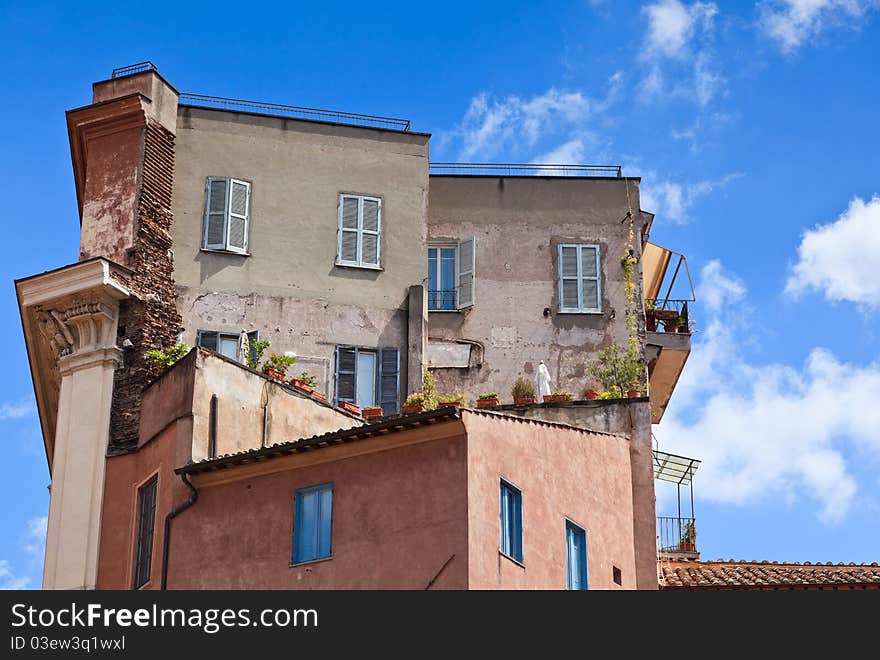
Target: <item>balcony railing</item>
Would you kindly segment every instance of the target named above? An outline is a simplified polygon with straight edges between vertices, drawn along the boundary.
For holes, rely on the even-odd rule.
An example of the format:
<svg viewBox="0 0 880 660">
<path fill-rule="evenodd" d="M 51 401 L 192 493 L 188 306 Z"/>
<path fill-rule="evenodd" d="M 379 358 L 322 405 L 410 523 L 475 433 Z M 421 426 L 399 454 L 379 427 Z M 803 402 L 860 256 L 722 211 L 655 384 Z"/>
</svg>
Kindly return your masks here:
<svg viewBox="0 0 880 660">
<path fill-rule="evenodd" d="M 456 290 L 432 290 L 428 292 L 428 307 L 429 311 L 448 311 L 456 309 Z"/>
<path fill-rule="evenodd" d="M 697 553 L 695 522 L 695 518 L 667 517 L 657 517 L 657 528 L 658 550 L 662 553 Z"/>
<path fill-rule="evenodd" d="M 622 167 L 615 165 L 580 165 L 558 164 L 504 164 L 433 162 L 430 165 L 430 173 L 444 175 L 521 176 L 599 177 L 622 177 Z"/>
<path fill-rule="evenodd" d="M 661 331 L 665 332 L 686 333 L 691 333 L 688 305 L 688 300 L 667 300 L 646 300 L 646 329 L 650 332 L 656 332 Z"/>
</svg>

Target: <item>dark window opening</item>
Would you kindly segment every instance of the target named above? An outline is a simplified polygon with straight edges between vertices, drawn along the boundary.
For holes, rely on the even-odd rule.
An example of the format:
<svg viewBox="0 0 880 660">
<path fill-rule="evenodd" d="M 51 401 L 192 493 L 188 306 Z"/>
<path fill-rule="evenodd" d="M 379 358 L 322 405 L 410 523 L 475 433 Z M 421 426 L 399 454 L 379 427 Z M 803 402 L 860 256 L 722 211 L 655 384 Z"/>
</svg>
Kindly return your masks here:
<svg viewBox="0 0 880 660">
<path fill-rule="evenodd" d="M 138 490 L 137 546 L 135 560 L 134 588 L 138 589 L 148 582 L 151 576 L 151 566 L 157 486 L 157 478 L 154 478 Z"/>
<path fill-rule="evenodd" d="M 620 568 L 613 566 L 613 580 L 615 584 L 622 586 L 622 573 Z"/>
</svg>

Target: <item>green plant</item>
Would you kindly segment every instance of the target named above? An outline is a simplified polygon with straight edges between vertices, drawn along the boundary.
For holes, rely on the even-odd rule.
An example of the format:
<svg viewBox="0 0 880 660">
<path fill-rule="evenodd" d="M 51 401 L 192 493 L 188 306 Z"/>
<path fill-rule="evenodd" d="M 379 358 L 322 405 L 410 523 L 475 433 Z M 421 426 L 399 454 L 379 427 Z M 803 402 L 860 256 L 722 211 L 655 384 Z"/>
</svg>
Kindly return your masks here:
<svg viewBox="0 0 880 660">
<path fill-rule="evenodd" d="M 247 365 L 252 369 L 257 369 L 265 351 L 271 344 L 271 340 L 256 340 L 252 341 L 248 341 L 249 350 L 247 356 Z"/>
<path fill-rule="evenodd" d="M 423 378 L 423 383 L 422 394 L 425 398 L 423 403 L 428 410 L 436 409 L 438 404 L 437 395 L 437 390 L 433 374 L 429 369 L 426 369 Z"/>
<path fill-rule="evenodd" d="M 691 519 L 685 524 L 680 542 L 683 543 L 696 544 L 696 533 L 694 523 Z"/>
<path fill-rule="evenodd" d="M 643 390 L 644 369 L 637 350 L 630 346 L 624 348 L 616 344 L 609 344 L 600 353 L 597 361 L 588 367 L 589 372 L 601 385 L 606 391 L 610 391 L 618 398 L 623 398 L 630 389 Z"/>
<path fill-rule="evenodd" d="M 285 374 L 288 367 L 296 362 L 296 357 L 272 353 L 271 352 L 262 365 L 262 369 L 264 373 L 271 369 L 275 370 L 283 374 Z"/>
<path fill-rule="evenodd" d="M 654 300 L 648 298 L 645 302 L 645 307 L 646 311 L 651 311 L 655 310 L 655 304 Z"/>
<path fill-rule="evenodd" d="M 464 394 L 451 394 L 449 395 L 441 395 L 437 397 L 438 403 L 456 403 L 461 404 L 464 400 Z"/>
<path fill-rule="evenodd" d="M 300 381 L 312 388 L 316 387 L 318 381 L 317 377 L 310 375 L 308 372 L 304 371 L 296 378 Z"/>
<path fill-rule="evenodd" d="M 188 353 L 189 349 L 185 343 L 181 342 L 174 345 L 165 351 L 159 350 L 151 350 L 146 352 L 144 356 L 149 363 L 161 372 L 173 365 Z"/>
<path fill-rule="evenodd" d="M 679 316 L 677 321 L 678 327 L 680 332 L 686 332 L 688 329 L 688 324 L 687 319 L 683 316 Z"/>
<path fill-rule="evenodd" d="M 489 392 L 491 393 L 486 393 L 478 395 L 478 400 L 493 399 L 497 399 L 497 393 L 493 392 Z"/>
<path fill-rule="evenodd" d="M 560 391 L 556 390 L 558 391 L 553 391 L 551 395 L 554 396 L 564 396 L 567 400 L 571 400 L 572 398 L 572 394 L 566 391 Z"/>
<path fill-rule="evenodd" d="M 534 385 L 531 381 L 520 375 L 516 380 L 511 390 L 511 395 L 514 397 L 534 397 L 536 393 Z"/>
<path fill-rule="evenodd" d="M 410 406 L 425 405 L 426 401 L 426 396 L 422 393 L 415 393 L 409 395 L 406 400 L 404 405 Z"/>
<path fill-rule="evenodd" d="M 599 393 L 598 399 L 603 400 L 607 400 L 621 398 L 616 394 L 609 391 L 603 391 Z"/>
</svg>

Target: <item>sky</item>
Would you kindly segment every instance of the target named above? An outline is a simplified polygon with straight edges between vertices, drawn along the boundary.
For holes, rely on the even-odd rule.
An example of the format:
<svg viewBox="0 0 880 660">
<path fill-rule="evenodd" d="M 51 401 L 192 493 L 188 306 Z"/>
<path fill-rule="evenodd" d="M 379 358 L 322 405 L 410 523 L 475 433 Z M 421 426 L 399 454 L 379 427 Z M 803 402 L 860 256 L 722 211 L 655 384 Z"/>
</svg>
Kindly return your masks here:
<svg viewBox="0 0 880 660">
<path fill-rule="evenodd" d="M 299 2 L 280 7 L 214 2 L 209 9 L 196 3 L 25 3 L 0 0 L 0 38 L 4 51 L 0 189 L 3 193 L 7 251 L 0 265 L 0 337 L 9 357 L 0 386 L 0 498 L 0 588 L 40 587 L 49 480 L 12 280 L 77 261 L 79 227 L 64 111 L 91 103 L 91 83 L 108 78 L 113 68 L 150 59 L 180 91 L 409 118 L 415 130 L 432 133 L 433 161 L 621 164 L 626 175 L 642 177 L 641 207 L 656 214 L 650 240 L 685 254 L 697 288 L 692 353 L 664 418 L 653 430 L 660 449 L 702 459 L 694 484 L 699 549 L 705 559 L 871 562 L 880 560 L 880 356 L 878 341 L 880 238 L 880 66 L 880 0 L 762 0 L 757 2 L 611 1 L 473 3 Z M 658 486 L 658 514 L 675 515 L 674 490 Z"/>
</svg>

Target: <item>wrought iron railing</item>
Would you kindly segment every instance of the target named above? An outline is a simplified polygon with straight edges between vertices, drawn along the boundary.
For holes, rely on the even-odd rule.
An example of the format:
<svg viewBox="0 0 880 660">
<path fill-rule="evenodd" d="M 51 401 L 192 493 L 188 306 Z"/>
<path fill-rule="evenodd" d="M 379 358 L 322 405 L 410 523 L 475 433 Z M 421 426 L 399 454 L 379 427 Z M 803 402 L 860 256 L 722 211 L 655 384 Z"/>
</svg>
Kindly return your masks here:
<svg viewBox="0 0 880 660">
<path fill-rule="evenodd" d="M 433 290 L 428 292 L 428 307 L 429 311 L 448 311 L 456 309 L 456 290 Z"/>
<path fill-rule="evenodd" d="M 498 176 L 552 176 L 575 177 L 605 176 L 622 177 L 622 166 L 602 165 L 537 164 L 510 164 L 431 162 L 430 167 L 430 174 L 452 174 Z"/>
<path fill-rule="evenodd" d="M 657 517 L 657 528 L 658 550 L 665 553 L 680 552 L 686 552 L 690 553 L 697 552 L 695 518 L 667 517 Z"/>
<path fill-rule="evenodd" d="M 150 61 L 143 62 L 113 69 L 111 73 L 111 78 L 114 79 L 131 75 L 147 71 L 157 71 L 157 67 Z"/>
<path fill-rule="evenodd" d="M 182 93 L 179 97 L 181 104 L 205 107 L 213 107 L 295 118 L 316 120 L 405 131 L 410 131 L 411 125 L 410 120 L 362 114 L 264 102 L 260 102 L 187 93 Z"/>
<path fill-rule="evenodd" d="M 646 301 L 646 330 L 653 332 L 661 331 L 666 332 L 687 333 L 691 332 L 688 304 L 686 300 L 650 300 Z"/>
</svg>

